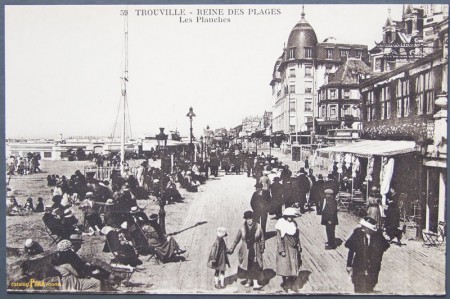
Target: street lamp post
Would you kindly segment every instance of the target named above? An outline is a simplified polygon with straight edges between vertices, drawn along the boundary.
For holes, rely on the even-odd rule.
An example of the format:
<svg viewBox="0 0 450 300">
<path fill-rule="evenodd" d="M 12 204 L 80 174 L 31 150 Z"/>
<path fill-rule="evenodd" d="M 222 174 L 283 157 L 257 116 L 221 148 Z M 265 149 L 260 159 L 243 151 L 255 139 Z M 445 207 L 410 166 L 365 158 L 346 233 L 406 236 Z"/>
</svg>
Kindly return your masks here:
<svg viewBox="0 0 450 300">
<path fill-rule="evenodd" d="M 192 123 L 193 117 L 197 116 L 194 114 L 192 106 L 191 108 L 190 106 L 189 111 L 186 116 L 189 117 L 190 121 L 190 143 L 189 147 L 191 156 L 191 166 L 194 161 L 193 141 L 193 130 Z"/>
<path fill-rule="evenodd" d="M 165 152 L 167 144 L 167 141 L 168 135 L 164 134 L 164 128 L 160 127 L 160 133 L 156 136 L 157 142 L 161 152 L 160 156 L 161 158 L 160 181 L 160 191 L 159 208 L 160 206 L 159 215 L 159 223 L 164 234 L 165 232 L 166 234 L 165 225 L 165 218 L 166 214 L 165 209 L 164 186 L 163 181 L 164 183 L 164 166 Z"/>
</svg>

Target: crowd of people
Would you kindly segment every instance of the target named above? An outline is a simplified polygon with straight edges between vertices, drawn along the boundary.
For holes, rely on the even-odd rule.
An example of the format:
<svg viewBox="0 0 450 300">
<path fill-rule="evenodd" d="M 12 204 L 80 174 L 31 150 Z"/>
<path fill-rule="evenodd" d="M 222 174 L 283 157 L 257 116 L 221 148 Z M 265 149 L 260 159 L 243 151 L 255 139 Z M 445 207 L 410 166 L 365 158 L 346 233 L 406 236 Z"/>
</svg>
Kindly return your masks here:
<svg viewBox="0 0 450 300">
<path fill-rule="evenodd" d="M 327 239 L 324 250 L 333 250 L 338 247 L 335 231 L 338 224 L 338 192 L 348 188 L 344 180 L 339 181 L 334 171 L 329 173 L 326 181 L 321 173 L 316 176 L 306 160 L 304 167 L 293 173 L 288 165 L 284 165 L 275 158 L 248 153 L 244 155 L 243 164 L 240 169 L 247 172 L 247 177 L 255 177 L 255 190 L 250 201 L 251 210 L 244 213 L 244 221 L 231 246 L 227 248 L 222 238 L 228 234 L 223 226 L 217 229 L 217 238 L 212 247 L 207 266 L 215 270 L 214 286 L 219 289 L 224 288 L 223 278 L 226 267 L 229 263 L 228 255 L 232 254 L 240 242 L 237 277 L 246 279 L 241 283 L 248 287 L 253 286 L 254 291 L 263 288 L 263 259 L 268 216 L 273 215 L 277 220 L 275 227 L 277 237 L 276 272 L 282 279 L 281 287 L 286 291 L 299 291 L 295 283 L 302 264 L 301 253 L 300 230 L 295 218 L 304 213 L 315 210 L 320 217 L 320 224 L 325 227 Z M 397 245 L 402 246 L 401 238 L 405 228 L 400 229 L 400 213 L 398 207 L 398 197 L 393 189 L 389 192 L 386 211 L 380 204 L 381 197 L 376 187 L 371 190 L 365 217 L 361 215 L 360 227 L 356 228 L 344 245 L 349 250 L 346 268 L 353 282 L 355 293 L 372 293 L 377 283 L 383 255 L 395 238 L 397 238 Z"/>
<path fill-rule="evenodd" d="M 154 255 L 160 262 L 170 262 L 185 252 L 172 236 L 167 236 L 159 223 L 157 214 L 148 215 L 138 206 L 137 199 L 143 199 L 152 194 L 159 202 L 169 203 L 184 200 L 178 188 L 195 193 L 212 176 L 217 177 L 220 168 L 226 174 L 242 174 L 254 178 L 255 190 L 250 199 L 251 211 L 244 212 L 244 221 L 231 245 L 227 247 L 223 238 L 228 234 L 224 227 L 217 228 L 217 238 L 212 247 L 208 261 L 208 267 L 214 270 L 214 286 L 219 289 L 225 287 L 225 269 L 230 266 L 228 258 L 240 243 L 238 277 L 245 278 L 244 285 L 258 290 L 263 287 L 263 261 L 268 216 L 273 215 L 277 220 L 275 226 L 277 237 L 276 272 L 282 279 L 282 287 L 285 291 L 296 290 L 295 283 L 302 264 L 301 230 L 295 220 L 299 215 L 315 210 L 325 228 L 327 239 L 325 250 L 337 249 L 335 230 L 338 223 L 337 197 L 339 190 L 347 187 L 336 180 L 336 174 L 329 173 L 326 180 L 321 173 L 316 176 L 308 164 L 294 172 L 275 157 L 242 150 L 238 146 L 227 149 L 218 148 L 209 152 L 203 161 L 199 156 L 196 162 L 191 162 L 184 157 L 176 156 L 170 170 L 151 167 L 146 159 L 133 171 L 126 164 L 124 173 L 113 171 L 109 180 L 97 180 L 92 172 L 82 173 L 78 170 L 71 176 L 48 175 L 47 184 L 52 192 L 52 204 L 44 206 L 42 198 L 38 198 L 38 204 L 35 208 L 31 197 L 22 208 L 13 196 L 9 197 L 8 211 L 25 209 L 34 212 L 44 212 L 42 219 L 57 246 L 56 256 L 52 260 L 52 265 L 59 271 L 65 290 L 98 291 L 106 287 L 102 281 L 109 277 L 105 270 L 82 260 L 76 253 L 81 246 L 80 239 L 95 235 L 104 237 L 103 251 L 112 254 L 112 263 L 135 268 L 142 264 L 141 256 Z M 381 214 L 378 200 L 370 200 L 367 215 L 360 221 L 361 227 L 355 230 L 344 245 L 349 249 L 347 268 L 357 293 L 372 292 L 377 280 L 383 254 L 390 246 L 383 234 L 384 229 L 391 242 L 396 238 L 400 246 L 402 231 L 399 227 L 398 197 L 392 189 L 388 197 L 388 209 Z M 30 255 L 42 253 L 43 249 L 38 242 L 28 239 L 25 243 L 25 252 Z M 371 198 L 377 199 L 377 191 L 372 189 Z M 76 211 L 82 212 L 82 222 L 76 216 Z"/>
<path fill-rule="evenodd" d="M 41 173 L 40 165 L 40 161 L 41 157 L 39 153 L 33 153 L 29 152 L 25 157 L 19 156 L 10 155 L 6 162 L 7 176 L 16 175 L 26 175 L 36 173 Z"/>
</svg>

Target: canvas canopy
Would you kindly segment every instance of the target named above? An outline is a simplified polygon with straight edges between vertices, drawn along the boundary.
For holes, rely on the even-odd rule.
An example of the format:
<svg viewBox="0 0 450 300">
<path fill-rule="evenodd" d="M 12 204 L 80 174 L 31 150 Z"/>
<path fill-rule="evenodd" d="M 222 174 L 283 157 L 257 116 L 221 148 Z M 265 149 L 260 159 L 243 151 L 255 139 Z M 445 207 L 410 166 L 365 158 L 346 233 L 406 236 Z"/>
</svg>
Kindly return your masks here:
<svg viewBox="0 0 450 300">
<path fill-rule="evenodd" d="M 367 157 L 374 156 L 392 156 L 416 152 L 414 141 L 393 141 L 389 140 L 385 141 L 379 140 L 361 140 L 349 144 L 345 144 L 336 146 L 317 149 L 318 152 L 335 153 L 350 153 L 354 154 L 358 156 Z"/>
</svg>

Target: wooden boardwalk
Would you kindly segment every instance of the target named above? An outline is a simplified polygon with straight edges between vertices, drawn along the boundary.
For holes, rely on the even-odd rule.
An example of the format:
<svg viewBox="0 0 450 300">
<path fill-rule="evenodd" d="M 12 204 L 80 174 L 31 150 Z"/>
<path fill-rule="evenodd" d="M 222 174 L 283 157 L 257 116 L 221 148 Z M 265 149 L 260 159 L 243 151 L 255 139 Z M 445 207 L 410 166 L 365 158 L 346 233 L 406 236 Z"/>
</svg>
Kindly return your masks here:
<svg viewBox="0 0 450 300">
<path fill-rule="evenodd" d="M 190 193 L 180 190 L 185 198 L 183 202 L 166 206 L 167 218 L 167 232 L 175 238 L 181 246 L 188 250 L 183 261 L 164 264 L 157 264 L 153 258 L 142 257 L 143 263 L 139 271 L 134 273 L 131 282 L 134 287 L 119 287 L 119 293 L 123 292 L 161 294 L 165 293 L 174 294 L 258 294 L 267 295 L 284 293 L 280 286 L 281 278 L 275 274 L 276 258 L 276 241 L 274 227 L 276 220 L 269 219 L 267 227 L 268 235 L 264 257 L 264 272 L 267 282 L 261 291 L 245 288 L 235 276 L 238 264 L 237 259 L 237 250 L 230 256 L 231 268 L 226 271 L 228 287 L 220 290 L 214 289 L 213 278 L 214 271 L 206 267 L 210 248 L 216 237 L 215 232 L 217 227 L 224 226 L 228 229 L 227 245 L 231 245 L 239 228 L 243 223 L 243 212 L 250 209 L 249 201 L 254 190 L 255 180 L 244 175 L 225 175 L 221 172 L 218 178 L 208 180 L 199 193 Z M 432 295 L 445 293 L 445 244 L 439 248 L 425 248 L 419 241 L 405 241 L 407 245 L 400 247 L 393 245 L 388 249 L 384 256 L 378 284 L 375 289 L 381 294 L 396 295 Z M 347 249 L 342 245 L 335 250 L 324 251 L 324 244 L 326 240 L 325 227 L 320 225 L 320 218 L 314 211 L 303 215 L 297 219 L 301 233 L 303 266 L 298 280 L 299 294 L 353 294 L 353 286 L 346 272 Z M 44 230 L 40 214 L 34 214 L 26 217 L 7 217 L 7 243 L 9 247 L 21 248 L 24 240 L 31 236 L 41 243 L 46 250 L 55 250 L 56 246 L 49 246 L 50 240 Z M 13 184 L 20 189 L 20 196 L 23 200 L 30 194 L 33 198 L 48 193 L 44 174 L 38 174 L 27 177 L 15 178 Z M 88 259 L 93 257 L 108 261 L 112 258 L 110 254 L 102 252 L 104 236 L 86 237 L 80 255 Z M 339 213 L 339 225 L 336 231 L 336 237 L 344 243 L 358 223 L 358 218 L 347 213 Z M 146 200 L 139 200 L 140 206 L 145 207 L 146 214 L 157 213 L 159 208 L 156 204 Z M 74 209 L 76 216 L 82 220 L 81 210 Z M 8 263 L 13 262 L 13 258 L 8 257 Z"/>
<path fill-rule="evenodd" d="M 178 229 L 191 228 L 175 236 L 178 242 L 188 250 L 186 257 L 188 261 L 157 266 L 158 272 L 151 278 L 155 281 L 151 292 L 184 293 L 217 293 L 246 294 L 250 293 L 267 294 L 275 294 L 284 293 L 280 287 L 281 277 L 275 275 L 276 243 L 274 227 L 276 220 L 269 219 L 267 227 L 268 235 L 264 257 L 264 272 L 268 282 L 261 291 L 256 292 L 249 288 L 245 288 L 235 276 L 238 264 L 237 257 L 237 248 L 230 258 L 231 268 L 226 271 L 228 287 L 220 291 L 213 288 L 213 270 L 207 268 L 206 263 L 210 248 L 215 238 L 215 230 L 219 225 L 228 228 L 229 235 L 226 239 L 227 245 L 231 245 L 239 228 L 243 222 L 243 211 L 250 209 L 249 203 L 253 189 L 254 179 L 241 175 L 226 175 L 207 182 L 200 193 L 186 195 L 193 200 L 185 207 L 183 225 Z M 430 295 L 445 293 L 445 245 L 440 248 L 426 248 L 418 241 L 403 241 L 407 245 L 400 247 L 393 244 L 385 254 L 383 261 L 378 284 L 375 290 L 382 294 L 423 294 Z M 347 250 L 342 243 L 336 250 L 324 250 L 326 235 L 324 226 L 320 226 L 320 217 L 313 211 L 308 212 L 297 219 L 301 233 L 303 267 L 297 282 L 300 294 L 353 294 L 353 286 L 346 270 Z M 347 212 L 340 212 L 336 235 L 344 243 L 358 224 L 359 219 Z M 203 225 L 191 227 L 199 222 Z M 160 272 L 160 268 L 168 272 Z"/>
</svg>

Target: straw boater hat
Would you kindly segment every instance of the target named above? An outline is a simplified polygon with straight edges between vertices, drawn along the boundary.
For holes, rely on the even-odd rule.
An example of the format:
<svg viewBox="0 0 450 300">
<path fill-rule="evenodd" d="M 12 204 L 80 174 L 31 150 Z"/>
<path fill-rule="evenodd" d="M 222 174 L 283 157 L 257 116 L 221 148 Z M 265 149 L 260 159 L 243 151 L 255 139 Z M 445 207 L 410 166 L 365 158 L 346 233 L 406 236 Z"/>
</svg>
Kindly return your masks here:
<svg viewBox="0 0 450 300">
<path fill-rule="evenodd" d="M 137 206 L 133 206 L 133 208 L 132 206 L 130 211 L 131 213 L 135 213 L 139 212 L 139 210 Z"/>
<path fill-rule="evenodd" d="M 101 233 L 104 235 L 106 235 L 113 230 L 114 230 L 114 228 L 110 226 L 105 226 L 101 229 Z"/>
<path fill-rule="evenodd" d="M 216 231 L 217 236 L 219 237 L 223 237 L 227 236 L 227 231 L 225 227 L 218 227 Z"/>
<path fill-rule="evenodd" d="M 86 198 L 91 197 L 95 196 L 94 195 L 93 192 L 87 192 L 85 196 Z"/>
<path fill-rule="evenodd" d="M 289 207 L 284 210 L 282 215 L 284 216 L 288 216 L 295 217 L 299 215 L 298 211 L 296 211 L 298 210 L 292 207 Z"/>
<path fill-rule="evenodd" d="M 360 220 L 359 224 L 373 231 L 377 231 L 377 225 L 376 221 L 372 218 L 368 217 L 364 217 L 366 218 Z"/>
<path fill-rule="evenodd" d="M 30 247 L 34 244 L 34 241 L 31 239 L 27 239 L 25 242 L 25 247 L 29 248 Z"/>
</svg>

